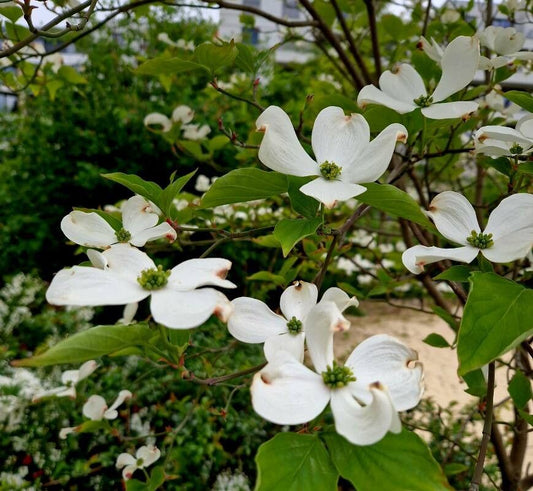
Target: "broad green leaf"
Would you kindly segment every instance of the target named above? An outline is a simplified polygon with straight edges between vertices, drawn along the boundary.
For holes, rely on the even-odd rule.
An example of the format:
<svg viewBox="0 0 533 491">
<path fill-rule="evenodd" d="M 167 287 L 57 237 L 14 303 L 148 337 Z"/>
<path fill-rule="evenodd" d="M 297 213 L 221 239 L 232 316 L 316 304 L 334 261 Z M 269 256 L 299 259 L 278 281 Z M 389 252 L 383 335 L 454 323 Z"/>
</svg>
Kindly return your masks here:
<svg viewBox="0 0 533 491">
<path fill-rule="evenodd" d="M 159 57 L 145 62 L 137 68 L 136 73 L 144 75 L 153 75 L 157 76 L 166 75 L 170 75 L 187 72 L 198 70 L 208 71 L 208 68 L 202 65 L 201 64 L 175 57 L 173 58 Z"/>
<path fill-rule="evenodd" d="M 507 177 L 511 176 L 513 170 L 508 158 L 506 157 L 493 158 L 489 157 L 484 157 L 479 159 L 480 164 L 485 167 L 491 167 L 495 169 L 502 174 L 506 175 Z"/>
<path fill-rule="evenodd" d="M 358 491 L 374 491 L 378 490 L 395 491 L 436 491 L 452 489 L 447 482 L 442 470 L 432 456 L 429 449 L 422 439 L 415 434 L 404 429 L 400 434 L 389 433 L 378 443 L 368 446 L 361 446 L 353 445 L 341 436 L 334 433 L 325 433 L 324 438 L 332 459 L 342 477 L 350 481 Z"/>
<path fill-rule="evenodd" d="M 531 175 L 533 175 L 533 162 L 523 162 L 525 163 L 521 163 L 518 167 L 518 172 L 521 173 Z"/>
<path fill-rule="evenodd" d="M 331 491 L 337 491 L 338 474 L 321 440 L 315 435 L 309 435 L 293 433 L 279 433 L 269 441 L 260 446 L 255 459 L 257 465 L 258 473 L 255 491 L 306 491 L 310 490 Z"/>
<path fill-rule="evenodd" d="M 180 177 L 172 182 L 161 192 L 158 205 L 163 212 L 166 216 L 170 216 L 172 209 L 176 207 L 172 204 L 177 195 L 188 182 L 192 178 L 196 172 L 195 170 L 184 176 Z"/>
<path fill-rule="evenodd" d="M 209 208 L 225 204 L 251 201 L 252 200 L 268 198 L 272 196 L 277 196 L 287 191 L 288 187 L 287 176 L 276 172 L 269 172 L 254 168 L 243 168 L 234 170 L 216 180 L 204 196 L 201 202 L 201 208 Z"/>
<path fill-rule="evenodd" d="M 469 466 L 459 463 L 449 463 L 451 464 L 446 464 L 444 467 L 444 471 L 447 477 L 448 476 L 452 476 L 469 470 Z"/>
<path fill-rule="evenodd" d="M 484 375 L 481 369 L 477 369 L 463 375 L 463 379 L 468 387 L 465 391 L 467 393 L 477 397 L 484 397 L 487 392 L 487 383 Z"/>
<path fill-rule="evenodd" d="M 432 310 L 452 328 L 454 332 L 458 332 L 459 326 L 458 322 L 455 317 L 446 310 L 438 306 L 434 306 L 433 305 Z"/>
<path fill-rule="evenodd" d="M 470 279 L 471 289 L 466 303 L 458 337 L 459 374 L 461 375 L 481 367 L 497 358 L 518 345 L 522 341 L 533 334 L 533 291 L 493 273 L 482 273 L 478 272 L 472 274 Z"/>
<path fill-rule="evenodd" d="M 130 479 L 126 481 L 126 491 L 151 491 L 149 486 L 148 483 L 135 479 Z"/>
<path fill-rule="evenodd" d="M 284 219 L 278 222 L 275 227 L 273 235 L 278 239 L 281 245 L 284 257 L 286 257 L 295 245 L 302 239 L 315 233 L 318 228 L 322 223 L 322 218 L 320 217 L 310 219 L 295 219 L 297 220 Z"/>
<path fill-rule="evenodd" d="M 151 491 L 155 491 L 163 485 L 165 481 L 165 477 L 164 466 L 160 465 L 152 469 L 150 476 L 150 479 L 148 483 L 149 488 Z"/>
<path fill-rule="evenodd" d="M 268 271 L 259 271 L 246 278 L 251 281 L 262 281 L 271 282 L 277 285 L 283 287 L 287 285 L 287 282 L 284 276 L 275 274 Z"/>
<path fill-rule="evenodd" d="M 513 401 L 515 406 L 519 409 L 523 409 L 533 396 L 530 379 L 521 372 L 517 371 L 512 378 L 509 383 L 508 387 L 508 391 Z"/>
<path fill-rule="evenodd" d="M 76 427 L 75 432 L 78 433 L 94 433 L 100 430 L 104 429 L 108 429 L 110 428 L 109 424 L 107 420 L 101 420 L 97 421 L 93 420 L 89 420 Z"/>
<path fill-rule="evenodd" d="M 133 192 L 142 196 L 152 201 L 157 205 L 158 205 L 162 191 L 161 187 L 157 184 L 151 181 L 146 181 L 136 175 L 117 172 L 115 173 L 102 174 L 103 177 L 123 185 Z"/>
<path fill-rule="evenodd" d="M 435 230 L 434 226 L 422 211 L 419 204 L 408 194 L 392 185 L 371 183 L 365 183 L 364 185 L 368 190 L 355 198 L 359 201 L 391 215 L 409 220 L 431 230 Z"/>
<path fill-rule="evenodd" d="M 13 23 L 17 21 L 23 14 L 22 10 L 20 7 L 10 3 L 10 5 L 8 6 L 0 6 L 0 15 L 1 15 L 9 19 Z"/>
<path fill-rule="evenodd" d="M 279 240 L 272 235 L 273 234 L 269 234 L 267 235 L 266 235 L 255 238 L 252 239 L 254 243 L 256 243 L 264 247 L 277 248 L 281 247 L 280 246 Z"/>
<path fill-rule="evenodd" d="M 444 337 L 437 333 L 432 333 L 425 337 L 423 341 L 423 342 L 433 347 L 440 348 L 449 348 L 450 344 L 448 343 Z"/>
<path fill-rule="evenodd" d="M 454 265 L 449 268 L 441 273 L 434 277 L 435 280 L 447 280 L 457 282 L 462 282 L 467 283 L 470 275 L 473 271 L 468 266 L 460 265 Z"/>
<path fill-rule="evenodd" d="M 528 93 L 521 91 L 514 90 L 510 91 L 504 92 L 504 96 L 511 101 L 530 112 L 533 112 L 533 97 Z"/>
<path fill-rule="evenodd" d="M 76 69 L 70 66 L 64 65 L 59 68 L 58 72 L 58 76 L 67 82 L 71 84 L 86 84 L 87 82 L 86 78 L 81 75 Z"/>
<path fill-rule="evenodd" d="M 202 65 L 208 67 L 210 71 L 214 74 L 219 68 L 232 65 L 238 55 L 239 51 L 233 40 L 228 43 L 225 43 L 221 45 L 217 45 L 210 42 L 206 42 L 201 44 L 195 49 L 194 56 L 197 62 Z"/>
<path fill-rule="evenodd" d="M 58 90 L 65 86 L 65 82 L 61 80 L 55 79 L 56 80 L 51 80 L 46 83 L 46 88 L 49 94 L 51 101 L 55 101 L 55 99 L 57 95 Z"/>
<path fill-rule="evenodd" d="M 299 189 L 312 179 L 305 177 L 287 176 L 288 182 L 288 192 L 292 207 L 295 212 L 300 214 L 306 218 L 311 218 L 315 217 L 320 203 L 315 199 L 302 193 Z"/>
<path fill-rule="evenodd" d="M 145 323 L 129 325 L 121 325 L 99 326 L 77 333 L 63 340 L 43 353 L 30 358 L 12 361 L 13 366 L 33 367 L 46 366 L 67 363 L 80 363 L 119 351 L 129 347 L 146 345 L 155 334 Z"/>
<path fill-rule="evenodd" d="M 166 328 L 167 335 L 170 342 L 171 343 L 176 346 L 183 347 L 188 345 L 191 333 L 190 329 L 174 329 Z"/>
</svg>

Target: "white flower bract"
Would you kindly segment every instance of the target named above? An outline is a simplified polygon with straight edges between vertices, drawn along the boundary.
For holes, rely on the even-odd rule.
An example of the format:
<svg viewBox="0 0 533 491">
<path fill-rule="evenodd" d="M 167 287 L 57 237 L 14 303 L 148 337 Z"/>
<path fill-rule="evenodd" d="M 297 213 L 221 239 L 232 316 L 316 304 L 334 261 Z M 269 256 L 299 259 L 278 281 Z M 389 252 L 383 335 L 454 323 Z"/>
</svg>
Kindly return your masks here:
<svg viewBox="0 0 533 491">
<path fill-rule="evenodd" d="M 403 265 L 413 274 L 421 274 L 425 265 L 445 259 L 469 263 L 481 252 L 490 262 L 503 263 L 512 261 L 525 257 L 533 246 L 533 195 L 524 193 L 515 194 L 503 199 L 490 215 L 485 230 L 481 232 L 474 209 L 468 200 L 461 194 L 451 191 L 446 191 L 436 196 L 430 204 L 428 215 L 434 222 L 439 232 L 450 241 L 461 245 L 461 247 L 451 249 L 418 245 L 407 249 L 402 256 Z"/>
<path fill-rule="evenodd" d="M 61 222 L 61 229 L 68 239 L 78 244 L 88 247 L 106 248 L 113 244 L 120 242 L 128 242 L 137 247 L 142 247 L 149 241 L 155 240 L 163 237 L 173 241 L 177 237 L 176 232 L 167 222 L 163 222 L 158 225 L 159 217 L 154 208 L 147 200 L 137 194 L 126 201 L 122 208 L 122 219 L 123 229 L 116 232 L 107 221 L 95 212 L 73 211 L 63 218 Z"/>
<path fill-rule="evenodd" d="M 385 71 L 379 78 L 379 89 L 372 85 L 365 86 L 359 93 L 357 101 L 362 108 L 368 104 L 376 104 L 388 107 L 401 114 L 409 113 L 420 107 L 423 115 L 428 118 L 433 119 L 466 118 L 479 107 L 477 102 L 468 101 L 441 102 L 465 87 L 472 81 L 479 63 L 479 40 L 475 37 L 458 36 L 443 51 L 441 55 L 437 44 L 431 45 L 422 41 L 423 47 L 428 49 L 433 59 L 437 59 L 441 56 L 442 75 L 433 93 L 428 96 L 422 77 L 414 68 L 407 64 L 401 64 L 395 72 Z"/>
<path fill-rule="evenodd" d="M 340 107 L 331 106 L 324 109 L 318 114 L 313 127 L 311 138 L 315 161 L 308 155 L 300 144 L 289 117 L 279 106 L 269 106 L 259 117 L 256 122 L 257 129 L 265 133 L 259 149 L 258 157 L 263 164 L 273 170 L 293 176 L 316 176 L 317 178 L 299 188 L 301 192 L 316 199 L 329 208 L 334 207 L 337 201 L 343 201 L 363 193 L 367 189 L 359 184 L 375 181 L 385 172 L 390 162 L 397 140 L 406 141 L 408 131 L 401 124 L 392 124 L 385 128 L 374 140 L 370 142 L 370 131 L 367 121 L 359 114 L 346 115 Z"/>
<path fill-rule="evenodd" d="M 116 468 L 119 469 L 123 468 L 122 475 L 125 481 L 126 480 L 130 479 L 135 471 L 136 470 L 145 468 L 151 465 L 159 459 L 161 454 L 159 449 L 153 445 L 145 445 L 136 450 L 135 457 L 127 453 L 122 453 L 117 457 L 116 464 Z"/>
<path fill-rule="evenodd" d="M 296 281 L 293 285 L 287 288 L 280 297 L 280 309 L 283 315 L 276 314 L 264 303 L 256 299 L 247 297 L 239 297 L 232 301 L 233 310 L 228 320 L 228 330 L 238 340 L 249 343 L 264 343 L 265 358 L 270 361 L 278 351 L 286 351 L 292 354 L 299 361 L 303 362 L 306 318 L 313 307 L 317 304 L 318 292 L 316 285 L 302 281 Z M 331 287 L 323 295 L 321 301 L 334 301 L 341 312 L 352 305 L 358 306 L 358 302 L 355 296 L 351 298 L 339 288 Z M 342 330 L 348 329 L 349 323 L 338 328 Z"/>
<path fill-rule="evenodd" d="M 208 285 L 226 288 L 235 288 L 234 284 L 224 278 L 231 267 L 231 262 L 221 258 L 192 259 L 183 262 L 166 272 L 158 269 L 150 257 L 143 252 L 127 244 L 115 244 L 102 253 L 90 249 L 91 262 L 98 267 L 76 266 L 62 270 L 55 275 L 46 294 L 48 302 L 55 305 L 99 306 L 104 305 L 124 305 L 140 301 L 151 295 L 151 312 L 155 321 L 170 328 L 185 329 L 196 327 L 206 321 L 213 313 L 225 321 L 231 310 L 231 303 L 222 293 L 212 288 L 199 288 Z M 147 281 L 162 281 L 150 289 L 150 285 L 142 286 L 143 279 Z"/>
</svg>

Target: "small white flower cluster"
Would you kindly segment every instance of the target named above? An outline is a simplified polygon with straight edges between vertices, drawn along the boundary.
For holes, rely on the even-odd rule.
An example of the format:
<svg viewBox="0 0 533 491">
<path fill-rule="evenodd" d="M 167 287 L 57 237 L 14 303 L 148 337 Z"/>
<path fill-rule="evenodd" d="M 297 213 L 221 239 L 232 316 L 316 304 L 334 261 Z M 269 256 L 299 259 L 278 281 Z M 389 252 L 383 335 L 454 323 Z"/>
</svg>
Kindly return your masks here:
<svg viewBox="0 0 533 491">
<path fill-rule="evenodd" d="M 158 40 L 167 44 L 174 47 L 188 51 L 192 51 L 196 48 L 192 41 L 187 41 L 181 38 L 176 41 L 172 41 L 167 33 L 163 32 L 160 32 L 157 37 Z"/>
<path fill-rule="evenodd" d="M 177 123 L 183 132 L 182 137 L 188 140 L 200 140 L 205 138 L 211 131 L 210 127 L 206 124 L 202 125 L 190 123 L 194 117 L 194 111 L 189 107 L 185 105 L 178 105 L 173 111 L 170 119 L 164 114 L 155 112 L 147 115 L 144 119 L 144 125 L 153 131 L 154 131 L 156 126 L 160 132 L 165 133 L 169 132 Z"/>
</svg>

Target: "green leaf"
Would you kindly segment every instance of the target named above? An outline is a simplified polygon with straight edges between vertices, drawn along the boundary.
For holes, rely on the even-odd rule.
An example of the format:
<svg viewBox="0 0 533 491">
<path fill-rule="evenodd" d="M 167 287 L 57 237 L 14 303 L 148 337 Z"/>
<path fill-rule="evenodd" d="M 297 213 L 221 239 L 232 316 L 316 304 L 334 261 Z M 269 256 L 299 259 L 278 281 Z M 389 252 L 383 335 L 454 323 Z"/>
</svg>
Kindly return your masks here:
<svg viewBox="0 0 533 491">
<path fill-rule="evenodd" d="M 270 282 L 282 287 L 286 286 L 287 282 L 284 276 L 275 274 L 268 271 L 259 271 L 246 278 L 251 281 L 263 281 Z"/>
<path fill-rule="evenodd" d="M 275 172 L 269 172 L 254 168 L 243 168 L 234 170 L 216 180 L 204 196 L 201 202 L 201 208 L 209 208 L 221 205 L 268 198 L 272 196 L 277 196 L 287 191 L 288 187 L 287 177 L 283 174 Z"/>
<path fill-rule="evenodd" d="M 170 75 L 198 70 L 208 71 L 208 68 L 202 65 L 201 64 L 175 57 L 173 58 L 159 57 L 145 62 L 136 69 L 136 73 L 143 75 L 153 75 L 157 76 L 166 75 Z"/>
<path fill-rule="evenodd" d="M 133 192 L 142 196 L 152 201 L 157 205 L 158 205 L 162 191 L 161 187 L 153 181 L 146 181 L 136 175 L 130 174 L 126 174 L 119 172 L 114 173 L 102 174 L 103 177 L 123 185 Z"/>
<path fill-rule="evenodd" d="M 166 330 L 170 343 L 176 346 L 182 347 L 186 347 L 189 342 L 191 331 L 188 329 L 173 329 L 167 328 Z"/>
<path fill-rule="evenodd" d="M 318 228 L 322 223 L 322 218 L 320 217 L 310 219 L 295 219 L 297 220 L 284 219 L 278 222 L 275 227 L 273 235 L 278 239 L 281 245 L 284 257 L 286 257 L 295 245 L 304 238 L 315 233 Z"/>
<path fill-rule="evenodd" d="M 258 474 L 255 491 L 301 491 L 305 490 L 336 491 L 337 487 L 338 474 L 323 444 L 316 435 L 308 435 L 293 433 L 279 433 L 273 438 L 260 446 L 255 459 L 258 470 Z"/>
<path fill-rule="evenodd" d="M 149 488 L 151 491 L 155 491 L 164 484 L 165 480 L 165 474 L 163 466 L 158 466 L 153 468 L 150 475 L 150 479 L 148 483 Z"/>
<path fill-rule="evenodd" d="M 507 157 L 492 158 L 490 157 L 479 158 L 479 163 L 484 167 L 490 167 L 495 169 L 502 174 L 507 175 L 505 176 L 510 177 L 513 171 L 512 167 Z"/>
<path fill-rule="evenodd" d="M 74 85 L 81 84 L 86 84 L 87 82 L 86 78 L 81 75 L 76 69 L 70 66 L 64 65 L 59 68 L 58 72 L 58 76 L 67 82 Z"/>
<path fill-rule="evenodd" d="M 508 91 L 503 94 L 506 98 L 523 108 L 530 112 L 533 112 L 533 97 L 528 93 L 522 91 L 512 90 L 513 91 Z"/>
<path fill-rule="evenodd" d="M 517 170 L 520 173 L 531 175 L 533 175 L 533 162 L 524 162 L 519 165 Z"/>
<path fill-rule="evenodd" d="M 18 6 L 14 5 L 12 6 L 6 6 L 0 7 L 0 15 L 1 15 L 9 19 L 13 23 L 17 21 L 23 14 L 22 9 Z"/>
<path fill-rule="evenodd" d="M 441 469 L 432 456 L 430 450 L 420 437 L 415 434 L 404 429 L 400 434 L 389 433 L 378 443 L 368 446 L 361 446 L 353 445 L 341 436 L 334 433 L 323 434 L 334 464 L 340 473 L 342 477 L 350 481 L 358 491 L 374 491 L 378 490 L 397 491 L 435 491 L 452 489 L 449 485 Z"/>
<path fill-rule="evenodd" d="M 522 341 L 533 334 L 533 291 L 493 273 L 484 273 L 476 272 L 470 276 L 471 290 L 466 303 L 458 337 L 459 374 L 461 375 L 481 367 L 497 358 L 518 345 Z"/>
<path fill-rule="evenodd" d="M 508 391 L 513 401 L 515 406 L 519 409 L 524 409 L 528 401 L 532 399 L 533 395 L 529 378 L 524 375 L 521 371 L 517 371 L 512 378 L 509 383 L 508 387 Z"/>
<path fill-rule="evenodd" d="M 458 332 L 459 326 L 458 322 L 454 316 L 452 315 L 446 310 L 438 306 L 433 306 L 432 309 L 438 316 L 442 319 L 452 328 L 454 332 Z"/>
<path fill-rule="evenodd" d="M 448 280 L 450 281 L 467 283 L 470 275 L 472 271 L 468 266 L 460 265 L 454 265 L 449 268 L 441 273 L 434 277 L 435 280 Z"/>
<path fill-rule="evenodd" d="M 365 183 L 364 185 L 368 190 L 355 198 L 359 201 L 391 215 L 409 220 L 431 230 L 435 230 L 434 226 L 422 211 L 418 203 L 408 194 L 392 185 L 371 183 Z"/>
<path fill-rule="evenodd" d="M 110 427 L 108 421 L 104 420 L 94 421 L 96 420 L 89 420 L 76 427 L 75 432 L 78 433 L 94 433 L 103 429 L 109 429 Z"/>
<path fill-rule="evenodd" d="M 423 341 L 423 342 L 433 347 L 440 348 L 446 348 L 450 347 L 450 344 L 448 343 L 444 337 L 437 333 L 430 333 Z"/>
<path fill-rule="evenodd" d="M 57 95 L 58 90 L 62 88 L 65 84 L 64 81 L 55 79 L 57 80 L 51 80 L 46 83 L 46 88 L 49 94 L 51 101 L 55 101 L 55 99 Z"/>
<path fill-rule="evenodd" d="M 459 463 L 449 463 L 451 464 L 446 464 L 444 467 L 444 471 L 446 475 L 447 476 L 451 476 L 459 474 L 463 472 L 468 471 L 469 467 L 467 465 Z"/>
<path fill-rule="evenodd" d="M 126 491 L 150 491 L 150 487 L 149 487 L 148 483 L 146 483 L 136 479 L 130 479 L 126 481 Z"/>
<path fill-rule="evenodd" d="M 12 361 L 12 365 L 20 367 L 37 367 L 68 363 L 80 363 L 119 351 L 132 346 L 145 346 L 154 335 L 153 331 L 144 323 L 130 325 L 98 326 L 75 334 L 63 340 L 43 353 L 30 358 Z"/>
<path fill-rule="evenodd" d="M 288 192 L 293 210 L 306 218 L 311 218 L 315 217 L 320 203 L 315 199 L 302 193 L 299 189 L 312 179 L 305 177 L 287 176 L 288 182 Z"/>
<path fill-rule="evenodd" d="M 165 215 L 165 216 L 169 217 L 171 215 L 171 211 L 175 208 L 173 201 L 177 195 L 188 182 L 192 178 L 196 172 L 195 170 L 184 176 L 180 177 L 172 182 L 161 192 L 158 205 Z"/>
<path fill-rule="evenodd" d="M 487 383 L 485 378 L 481 369 L 477 369 L 463 375 L 463 378 L 468 387 L 465 391 L 467 393 L 477 397 L 484 397 L 487 392 Z"/>
<path fill-rule="evenodd" d="M 202 65 L 205 66 L 214 74 L 219 68 L 232 65 L 238 55 L 239 51 L 233 40 L 228 43 L 225 43 L 221 45 L 217 45 L 210 42 L 206 42 L 199 45 L 195 50 L 194 55 L 197 62 Z"/>
</svg>

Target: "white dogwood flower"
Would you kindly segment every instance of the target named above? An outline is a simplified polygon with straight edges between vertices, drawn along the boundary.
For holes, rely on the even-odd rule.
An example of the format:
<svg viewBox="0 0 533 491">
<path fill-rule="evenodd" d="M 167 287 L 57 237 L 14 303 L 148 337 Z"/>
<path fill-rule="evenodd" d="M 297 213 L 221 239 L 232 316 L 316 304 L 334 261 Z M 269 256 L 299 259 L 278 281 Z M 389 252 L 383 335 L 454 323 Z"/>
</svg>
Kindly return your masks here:
<svg viewBox="0 0 533 491">
<path fill-rule="evenodd" d="M 224 278 L 231 267 L 231 261 L 219 258 L 188 259 L 167 272 L 158 266 L 143 252 L 127 244 L 115 244 L 102 253 L 92 250 L 88 251 L 94 267 L 76 266 L 62 270 L 55 275 L 46 294 L 48 302 L 55 305 L 97 306 L 106 305 L 123 305 L 140 301 L 151 295 L 151 312 L 155 321 L 170 328 L 185 329 L 196 327 L 204 322 L 214 313 L 225 321 L 231 311 L 231 305 L 228 299 L 220 292 L 212 288 L 199 288 L 208 285 L 212 285 L 227 288 L 236 288 L 234 284 Z"/>
<path fill-rule="evenodd" d="M 446 191 L 436 196 L 430 204 L 428 215 L 434 222 L 439 232 L 450 241 L 461 244 L 461 247 L 450 249 L 417 245 L 406 250 L 402 256 L 403 265 L 414 274 L 422 273 L 425 265 L 445 259 L 469 263 L 481 252 L 490 262 L 505 263 L 525 257 L 533 246 L 533 195 L 524 193 L 515 194 L 503 199 L 490 215 L 485 230 L 482 232 L 478 223 L 474 209 L 468 200 L 461 194 L 451 191 Z"/>
<path fill-rule="evenodd" d="M 127 453 L 122 453 L 117 457 L 116 464 L 116 468 L 119 469 L 123 468 L 122 475 L 125 480 L 129 480 L 137 469 L 142 469 L 151 465 L 159 459 L 161 454 L 159 449 L 153 445 L 145 445 L 136 450 L 135 457 Z"/>
<path fill-rule="evenodd" d="M 533 60 L 533 52 L 527 51 L 520 51 L 523 47 L 525 42 L 525 38 L 524 34 L 511 27 L 499 27 L 491 25 L 487 27 L 479 35 L 481 44 L 497 54 L 497 57 L 488 58 L 484 56 L 480 56 L 480 68 L 486 70 L 496 69 L 506 65 L 512 62 L 516 59 L 523 60 Z"/>
<path fill-rule="evenodd" d="M 473 80 L 479 61 L 479 40 L 475 37 L 458 36 L 444 49 L 440 62 L 442 69 L 442 75 L 433 93 L 428 96 L 422 77 L 414 68 L 407 64 L 401 64 L 395 72 L 385 71 L 379 78 L 379 89 L 372 85 L 365 86 L 359 93 L 357 101 L 360 107 L 364 107 L 368 104 L 376 104 L 388 107 L 401 114 L 409 113 L 420 107 L 424 116 L 431 119 L 466 118 L 478 108 L 478 103 L 470 101 L 441 102 L 465 87 Z M 437 54 L 437 49 L 434 45 L 432 50 Z"/>
<path fill-rule="evenodd" d="M 533 147 L 533 114 L 528 114 L 520 119 L 516 124 L 515 130 L 504 126 L 498 126 L 494 125 L 481 127 L 475 134 L 475 152 L 495 157 L 525 154 Z"/>
<path fill-rule="evenodd" d="M 151 130 L 157 130 L 165 133 L 171 130 L 172 126 L 172 121 L 165 115 L 160 113 L 154 112 L 149 114 L 145 116 L 143 122 L 146 127 Z"/>
<path fill-rule="evenodd" d="M 236 339 L 248 343 L 264 343 L 265 358 L 270 361 L 279 350 L 289 351 L 299 361 L 303 362 L 306 318 L 313 307 L 317 304 L 318 292 L 316 285 L 302 281 L 297 281 L 285 290 L 280 297 L 280 308 L 282 315 L 276 314 L 263 302 L 253 298 L 245 297 L 236 298 L 232 302 L 233 310 L 228 320 L 228 330 Z M 352 305 L 358 306 L 358 302 L 355 296 L 351 298 L 339 288 L 333 287 L 327 290 L 322 297 L 321 301 L 334 301 L 341 312 Z"/>
<path fill-rule="evenodd" d="M 82 414 L 91 421 L 101 421 L 105 419 L 110 420 L 116 419 L 118 416 L 117 408 L 133 396 L 129 390 L 121 390 L 116 399 L 109 408 L 104 398 L 99 395 L 91 395 L 82 408 Z M 59 437 L 64 440 L 69 434 L 77 432 L 80 426 L 68 427 L 60 429 Z"/>
<path fill-rule="evenodd" d="M 203 139 L 211 132 L 211 128 L 205 124 L 201 126 L 197 124 L 186 124 L 182 126 L 183 134 L 183 138 L 190 140 L 194 140 L 194 141 Z"/>
<path fill-rule="evenodd" d="M 390 162 L 397 140 L 406 141 L 408 131 L 401 124 L 391 124 L 386 128 L 370 143 L 370 128 L 361 114 L 346 115 L 340 107 L 327 107 L 318 114 L 313 127 L 311 141 L 316 160 L 312 159 L 304 150 L 297 137 L 289 117 L 279 106 L 269 106 L 259 117 L 256 122 L 257 129 L 265 133 L 259 149 L 258 157 L 265 166 L 282 173 L 295 176 L 317 176 L 317 178 L 301 187 L 301 192 L 316 199 L 329 208 L 333 207 L 337 201 L 343 201 L 367 191 L 365 187 L 358 184 L 375 181 L 384 173 Z"/>
<path fill-rule="evenodd" d="M 398 412 L 414 407 L 419 401 L 422 394 L 422 369 L 415 352 L 390 336 L 379 335 L 369 338 L 355 348 L 343 366 L 336 364 L 333 355 L 333 333 L 347 322 L 334 302 L 320 302 L 309 312 L 306 336 L 309 352 L 315 371 L 308 368 L 287 352 L 281 351 L 260 371 L 255 376 L 251 387 L 252 403 L 255 411 L 264 418 L 276 424 L 287 425 L 303 424 L 317 417 L 330 402 L 337 432 L 354 444 L 370 445 L 379 441 L 390 431 L 398 433 L 402 430 Z"/>
<path fill-rule="evenodd" d="M 33 403 L 45 397 L 51 396 L 76 398 L 76 391 L 75 386 L 82 380 L 86 378 L 95 371 L 98 366 L 95 360 L 89 360 L 81 365 L 78 370 L 67 370 L 62 373 L 61 380 L 64 385 L 59 387 L 47 390 L 43 390 L 36 393 L 32 399 Z"/>
<path fill-rule="evenodd" d="M 86 212 L 75 210 L 63 218 L 61 222 L 61 229 L 68 239 L 78 244 L 88 247 L 106 248 L 115 243 L 130 243 L 135 246 L 140 247 L 144 246 L 146 242 L 165 237 L 172 241 L 176 239 L 176 232 L 166 221 L 158 224 L 159 218 L 152 205 L 143 197 L 137 195 L 130 198 L 122 207 L 122 229 L 116 230 L 103 218 L 95 212 Z"/>
</svg>

